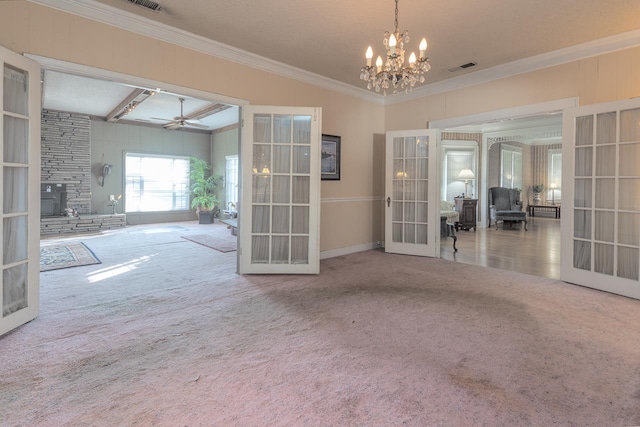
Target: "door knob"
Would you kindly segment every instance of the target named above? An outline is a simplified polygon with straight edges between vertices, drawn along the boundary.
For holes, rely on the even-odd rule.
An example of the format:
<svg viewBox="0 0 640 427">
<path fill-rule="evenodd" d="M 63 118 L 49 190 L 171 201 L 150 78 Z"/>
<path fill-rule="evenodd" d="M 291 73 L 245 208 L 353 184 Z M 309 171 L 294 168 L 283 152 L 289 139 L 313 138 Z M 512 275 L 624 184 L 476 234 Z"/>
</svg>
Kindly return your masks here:
<svg viewBox="0 0 640 427">
<path fill-rule="evenodd" d="M 387 197 L 387 204 L 389 208 L 390 206 L 391 201 L 390 197 Z"/>
</svg>

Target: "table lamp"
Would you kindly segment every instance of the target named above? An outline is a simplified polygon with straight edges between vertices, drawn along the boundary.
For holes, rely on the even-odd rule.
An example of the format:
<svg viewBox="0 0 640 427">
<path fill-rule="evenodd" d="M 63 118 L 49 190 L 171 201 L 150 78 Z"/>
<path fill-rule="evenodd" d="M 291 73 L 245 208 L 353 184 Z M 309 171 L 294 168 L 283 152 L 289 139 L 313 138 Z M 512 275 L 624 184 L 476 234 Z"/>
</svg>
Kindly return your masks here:
<svg viewBox="0 0 640 427">
<path fill-rule="evenodd" d="M 458 176 L 458 179 L 463 180 L 464 180 L 465 186 L 465 190 L 464 197 L 469 197 L 467 195 L 468 181 L 471 180 L 475 179 L 475 176 L 471 169 L 466 168 L 468 169 L 462 169 Z"/>
<path fill-rule="evenodd" d="M 555 205 L 555 191 L 557 187 L 557 185 L 556 183 L 552 183 L 551 182 L 550 187 L 552 190 L 552 204 Z"/>
</svg>

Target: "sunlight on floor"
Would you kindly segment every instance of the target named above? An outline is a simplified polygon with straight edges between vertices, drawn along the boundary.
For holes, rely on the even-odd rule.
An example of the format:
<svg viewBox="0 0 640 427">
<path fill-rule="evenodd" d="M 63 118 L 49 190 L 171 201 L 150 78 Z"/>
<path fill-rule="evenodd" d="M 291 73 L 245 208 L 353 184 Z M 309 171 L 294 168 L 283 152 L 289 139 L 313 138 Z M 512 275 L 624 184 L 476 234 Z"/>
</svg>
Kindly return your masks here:
<svg viewBox="0 0 640 427">
<path fill-rule="evenodd" d="M 147 255 L 136 259 L 107 268 L 96 271 L 88 275 L 88 279 L 90 283 L 95 283 L 132 271 L 138 268 L 143 263 L 151 260 L 152 256 Z"/>
</svg>

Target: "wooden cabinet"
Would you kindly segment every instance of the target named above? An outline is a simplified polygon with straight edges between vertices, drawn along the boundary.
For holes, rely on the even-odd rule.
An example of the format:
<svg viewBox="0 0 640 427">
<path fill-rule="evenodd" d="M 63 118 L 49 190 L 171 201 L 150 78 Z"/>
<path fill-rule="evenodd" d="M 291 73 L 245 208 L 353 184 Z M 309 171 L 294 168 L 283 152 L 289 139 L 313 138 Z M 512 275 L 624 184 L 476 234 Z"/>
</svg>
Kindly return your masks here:
<svg viewBox="0 0 640 427">
<path fill-rule="evenodd" d="M 477 217 L 477 199 L 461 198 L 454 198 L 455 204 L 455 208 L 457 212 L 458 210 L 460 216 L 459 221 L 457 224 L 457 228 L 461 228 L 465 230 L 468 230 L 472 228 L 476 231 Z"/>
</svg>

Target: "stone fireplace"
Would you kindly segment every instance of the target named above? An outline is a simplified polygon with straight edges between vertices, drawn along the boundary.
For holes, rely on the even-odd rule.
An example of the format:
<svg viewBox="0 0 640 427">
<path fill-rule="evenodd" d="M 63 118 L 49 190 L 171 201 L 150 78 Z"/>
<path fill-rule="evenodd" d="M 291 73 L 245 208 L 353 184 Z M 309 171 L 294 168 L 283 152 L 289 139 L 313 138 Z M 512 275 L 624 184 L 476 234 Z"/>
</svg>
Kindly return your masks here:
<svg viewBox="0 0 640 427">
<path fill-rule="evenodd" d="M 43 183 L 41 186 L 41 217 L 61 216 L 65 214 L 65 210 L 67 207 L 67 193 L 66 184 L 58 183 L 54 184 L 48 183 Z"/>
</svg>

